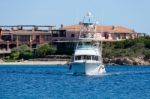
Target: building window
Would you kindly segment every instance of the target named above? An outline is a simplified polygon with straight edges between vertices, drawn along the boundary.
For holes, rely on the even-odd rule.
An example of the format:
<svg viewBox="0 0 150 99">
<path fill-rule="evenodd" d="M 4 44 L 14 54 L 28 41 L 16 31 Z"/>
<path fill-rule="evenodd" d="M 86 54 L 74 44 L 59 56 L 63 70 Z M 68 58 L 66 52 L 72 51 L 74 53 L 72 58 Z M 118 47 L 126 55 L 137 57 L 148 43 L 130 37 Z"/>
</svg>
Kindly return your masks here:
<svg viewBox="0 0 150 99">
<path fill-rule="evenodd" d="M 52 37 L 58 37 L 59 35 L 58 36 L 58 31 L 52 31 Z"/>
<path fill-rule="evenodd" d="M 11 36 L 9 35 L 3 35 L 2 38 L 4 41 L 10 41 L 11 40 Z"/>
<path fill-rule="evenodd" d="M 104 35 L 105 39 L 108 39 L 109 38 L 109 34 L 106 32 L 104 32 L 103 37 Z"/>
<path fill-rule="evenodd" d="M 74 37 L 76 36 L 73 34 L 71 34 L 72 39 Z"/>
<path fill-rule="evenodd" d="M 120 34 L 118 33 L 115 34 L 117 40 L 120 39 Z"/>
<path fill-rule="evenodd" d="M 20 35 L 18 39 L 20 40 L 18 41 L 29 41 L 30 40 L 30 36 L 28 35 L 22 35 L 24 36 Z"/>
<path fill-rule="evenodd" d="M 66 37 L 66 31 L 64 30 L 60 30 L 59 33 L 60 37 Z"/>
<path fill-rule="evenodd" d="M 47 41 L 51 39 L 51 35 L 45 35 L 44 37 L 44 41 L 45 40 Z"/>
<path fill-rule="evenodd" d="M 122 39 L 126 39 L 126 33 L 123 33 L 122 35 Z"/>
</svg>

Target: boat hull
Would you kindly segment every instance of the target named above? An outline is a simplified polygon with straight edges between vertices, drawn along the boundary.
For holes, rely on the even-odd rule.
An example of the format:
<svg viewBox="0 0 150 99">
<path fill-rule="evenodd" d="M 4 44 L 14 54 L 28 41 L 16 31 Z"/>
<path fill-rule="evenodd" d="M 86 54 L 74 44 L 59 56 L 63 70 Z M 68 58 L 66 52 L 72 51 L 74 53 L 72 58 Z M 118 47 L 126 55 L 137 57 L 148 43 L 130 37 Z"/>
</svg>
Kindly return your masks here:
<svg viewBox="0 0 150 99">
<path fill-rule="evenodd" d="M 90 63 L 82 62 L 84 63 L 80 62 L 82 63 L 78 62 L 75 62 L 70 65 L 70 69 L 73 74 L 79 74 L 94 75 L 99 75 L 105 73 L 105 70 L 104 65 L 100 65 L 99 63 Z"/>
</svg>

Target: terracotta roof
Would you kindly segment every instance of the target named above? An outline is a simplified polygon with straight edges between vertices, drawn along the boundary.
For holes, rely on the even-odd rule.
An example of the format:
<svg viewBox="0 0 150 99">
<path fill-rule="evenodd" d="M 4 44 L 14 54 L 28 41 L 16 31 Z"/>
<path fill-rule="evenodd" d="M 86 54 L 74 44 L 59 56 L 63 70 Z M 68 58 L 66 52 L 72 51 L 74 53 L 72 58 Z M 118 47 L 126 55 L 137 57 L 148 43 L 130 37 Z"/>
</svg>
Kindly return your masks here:
<svg viewBox="0 0 150 99">
<path fill-rule="evenodd" d="M 99 32 L 111 32 L 109 33 L 113 32 L 113 30 L 114 26 L 103 26 L 97 25 L 96 27 L 96 31 Z"/>
<path fill-rule="evenodd" d="M 101 32 L 104 31 L 102 32 L 116 33 L 135 33 L 135 31 L 126 27 L 120 26 L 105 26 L 97 25 L 96 28 L 97 32 Z M 81 25 L 75 24 L 77 25 L 64 26 L 63 29 L 65 29 L 69 31 L 80 31 L 81 27 Z"/>
<path fill-rule="evenodd" d="M 64 29 L 71 31 L 79 31 L 81 29 L 81 25 L 75 24 L 76 25 L 72 25 L 63 27 L 63 29 Z"/>
</svg>

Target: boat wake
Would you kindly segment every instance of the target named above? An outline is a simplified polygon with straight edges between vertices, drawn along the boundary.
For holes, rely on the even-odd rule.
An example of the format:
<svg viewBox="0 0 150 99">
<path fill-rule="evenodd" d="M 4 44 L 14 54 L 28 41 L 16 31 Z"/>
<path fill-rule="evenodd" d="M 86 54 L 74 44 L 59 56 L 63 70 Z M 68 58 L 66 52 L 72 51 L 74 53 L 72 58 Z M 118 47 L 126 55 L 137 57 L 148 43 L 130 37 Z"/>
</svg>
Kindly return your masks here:
<svg viewBox="0 0 150 99">
<path fill-rule="evenodd" d="M 150 71 L 125 71 L 121 72 L 115 72 L 110 73 L 108 72 L 104 74 L 110 76 L 115 75 L 124 75 L 137 74 L 150 74 Z"/>
<path fill-rule="evenodd" d="M 98 67 L 95 69 L 87 72 L 86 74 L 90 76 L 95 76 L 93 75 L 98 76 L 105 75 L 106 73 L 105 68 L 103 67 Z"/>
</svg>

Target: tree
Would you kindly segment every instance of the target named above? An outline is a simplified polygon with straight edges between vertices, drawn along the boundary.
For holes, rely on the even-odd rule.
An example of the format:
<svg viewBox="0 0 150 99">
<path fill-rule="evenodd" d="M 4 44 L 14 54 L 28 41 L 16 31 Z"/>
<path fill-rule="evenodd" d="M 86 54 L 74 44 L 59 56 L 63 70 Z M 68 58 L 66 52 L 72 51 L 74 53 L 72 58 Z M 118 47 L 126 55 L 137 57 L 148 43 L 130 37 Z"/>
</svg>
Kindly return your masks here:
<svg viewBox="0 0 150 99">
<path fill-rule="evenodd" d="M 43 57 L 47 55 L 54 54 L 56 51 L 57 50 L 56 47 L 53 46 L 48 44 L 49 43 L 45 43 L 40 45 L 39 46 L 36 50 L 36 55 L 39 57 Z"/>
<path fill-rule="evenodd" d="M 17 48 L 13 48 L 10 56 L 10 59 L 16 60 L 19 59 L 20 52 L 19 51 Z"/>
<path fill-rule="evenodd" d="M 26 45 L 23 45 L 18 48 L 20 53 L 19 58 L 22 59 L 30 59 L 32 56 L 32 52 L 30 48 Z"/>
<path fill-rule="evenodd" d="M 124 48 L 130 48 L 136 44 L 136 41 L 133 39 L 128 39 L 124 41 Z"/>
<path fill-rule="evenodd" d="M 148 50 L 145 50 L 144 55 L 145 55 L 145 59 L 150 59 L 150 49 L 146 49 Z"/>
<path fill-rule="evenodd" d="M 114 48 L 117 49 L 124 48 L 124 41 L 119 41 L 121 42 L 115 42 L 114 45 L 115 45 Z"/>
<path fill-rule="evenodd" d="M 10 58 L 14 60 L 21 59 L 30 59 L 32 56 L 32 52 L 30 48 L 26 45 L 22 45 L 17 48 L 13 48 L 12 50 L 12 54 L 11 52 Z"/>
</svg>

